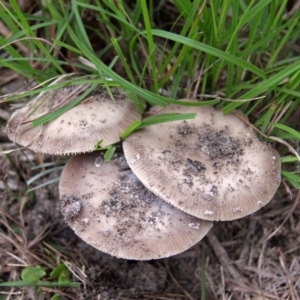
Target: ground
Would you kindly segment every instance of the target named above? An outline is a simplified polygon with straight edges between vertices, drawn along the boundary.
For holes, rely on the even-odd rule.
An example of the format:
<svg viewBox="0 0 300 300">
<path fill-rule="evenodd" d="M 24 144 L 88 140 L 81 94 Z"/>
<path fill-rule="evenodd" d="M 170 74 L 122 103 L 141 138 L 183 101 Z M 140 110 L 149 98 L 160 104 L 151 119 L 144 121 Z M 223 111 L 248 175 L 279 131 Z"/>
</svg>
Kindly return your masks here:
<svg viewBox="0 0 300 300">
<path fill-rule="evenodd" d="M 25 182 L 40 172 L 30 168 L 42 162 L 55 162 L 61 159 L 49 156 L 41 156 L 25 149 L 0 156 L 0 203 L 1 207 L 0 222 L 0 281 L 13 281 L 20 280 L 22 270 L 30 265 L 34 266 L 39 265 L 47 268 L 47 274 L 62 262 L 67 266 L 71 273 L 71 281 L 81 283 L 80 288 L 42 288 L 43 293 L 32 287 L 2 288 L 0 295 L 6 299 L 49 299 L 55 292 L 61 295 L 61 299 L 257 299 L 300 299 L 300 219 L 299 192 L 291 190 L 283 182 L 272 201 L 260 211 L 242 219 L 229 222 L 215 222 L 213 230 L 199 243 L 185 252 L 170 258 L 150 261 L 135 261 L 118 259 L 94 249 L 78 238 L 66 224 L 58 208 L 58 182 L 54 180 L 59 177 L 60 168 L 38 179 L 30 186 L 26 186 Z M 15 145 L 5 137 L 4 127 L 8 117 L 9 108 L 6 104 L 1 110 L 2 132 L 0 136 L 1 150 L 15 149 Z M 55 182 L 28 193 L 26 189 L 45 183 L 51 180 Z"/>
</svg>

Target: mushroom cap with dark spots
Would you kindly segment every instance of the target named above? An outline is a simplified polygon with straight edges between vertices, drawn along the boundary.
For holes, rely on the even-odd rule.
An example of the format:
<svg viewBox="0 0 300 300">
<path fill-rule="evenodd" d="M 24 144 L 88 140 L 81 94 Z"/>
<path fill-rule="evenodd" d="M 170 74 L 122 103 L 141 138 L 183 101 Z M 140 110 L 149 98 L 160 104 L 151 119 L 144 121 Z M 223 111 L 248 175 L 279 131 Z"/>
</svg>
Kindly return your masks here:
<svg viewBox="0 0 300 300">
<path fill-rule="evenodd" d="M 108 91 L 108 87 L 100 86 L 93 91 L 90 96 L 82 101 L 77 105 L 55 119 L 38 127 L 32 127 L 32 121 L 47 114 L 55 111 L 73 101 L 83 92 L 87 89 L 87 84 L 69 86 L 55 90 L 51 90 L 43 92 L 25 106 L 14 113 L 8 123 L 6 130 L 9 138 L 20 145 L 27 147 L 36 152 L 57 155 L 66 155 L 80 153 L 91 152 L 95 149 L 95 145 L 102 140 L 101 147 L 104 147 L 116 143 L 120 141 L 120 136 L 127 127 L 133 122 L 141 119 L 141 114 L 137 108 L 120 88 L 113 87 L 109 87 L 113 100 Z M 56 83 L 65 82 L 64 78 L 53 82 Z"/>
<path fill-rule="evenodd" d="M 212 226 L 212 222 L 202 220 L 189 215 L 173 207 L 150 192 L 144 187 L 130 169 L 126 169 L 121 157 L 116 157 L 110 162 L 105 162 L 98 153 L 92 153 L 72 157 L 67 163 L 62 173 L 59 187 L 60 193 L 60 207 L 66 221 L 79 237 L 97 249 L 117 257 L 136 260 L 147 260 L 167 257 L 182 252 L 195 244 L 205 236 Z"/>
<path fill-rule="evenodd" d="M 260 141 L 252 128 L 245 122 L 241 120 L 242 114 L 237 112 L 226 115 L 219 111 L 207 106 L 190 107 L 171 104 L 160 113 L 174 112 L 178 113 L 197 112 L 197 117 L 192 120 L 170 122 L 146 127 L 133 133 L 123 143 L 124 153 L 131 169 L 146 187 L 164 200 L 187 213 L 206 220 L 231 220 L 243 217 L 256 211 L 268 203 L 274 195 L 280 183 L 280 171 L 281 165 L 279 153 L 266 143 Z"/>
</svg>

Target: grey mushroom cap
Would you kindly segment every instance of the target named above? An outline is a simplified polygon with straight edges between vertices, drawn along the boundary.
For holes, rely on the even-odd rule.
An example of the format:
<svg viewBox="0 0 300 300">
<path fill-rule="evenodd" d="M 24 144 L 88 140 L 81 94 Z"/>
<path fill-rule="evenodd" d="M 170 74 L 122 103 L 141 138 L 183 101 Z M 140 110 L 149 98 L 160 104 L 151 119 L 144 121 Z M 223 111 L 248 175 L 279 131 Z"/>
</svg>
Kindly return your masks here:
<svg viewBox="0 0 300 300">
<path fill-rule="evenodd" d="M 150 126 L 135 132 L 123 142 L 123 150 L 130 167 L 135 174 L 147 188 L 167 202 L 188 213 L 202 219 L 220 221 L 238 219 L 254 212 L 267 204 L 273 197 L 280 183 L 281 178 L 280 174 L 281 162 L 278 152 L 265 143 L 260 141 L 253 129 L 240 119 L 237 113 L 226 115 L 210 107 L 189 107 L 171 104 L 160 113 L 176 112 L 181 113 L 196 112 L 198 116 L 194 120 L 177 121 Z"/>
<path fill-rule="evenodd" d="M 102 140 L 101 147 L 104 147 L 116 143 L 120 141 L 120 136 L 127 127 L 133 122 L 141 119 L 141 114 L 137 108 L 120 88 L 110 87 L 114 100 L 111 99 L 106 87 L 102 86 L 96 88 L 90 96 L 62 115 L 51 121 L 43 125 L 36 127 L 32 127 L 32 121 L 48 113 L 52 112 L 76 99 L 79 93 L 86 90 L 87 85 L 74 85 L 56 90 L 52 90 L 43 92 L 24 107 L 14 112 L 9 121 L 6 129 L 8 136 L 11 140 L 36 152 L 57 155 L 66 155 L 79 153 L 92 152 L 95 148 L 96 143 Z M 55 83 L 65 81 L 59 79 Z"/>
<path fill-rule="evenodd" d="M 67 163 L 62 173 L 59 186 L 61 211 L 65 220 L 80 238 L 97 249 L 119 258 L 138 260 L 147 260 L 167 257 L 182 252 L 195 244 L 203 238 L 212 227 L 212 222 L 201 220 L 187 214 L 173 207 L 150 192 L 143 186 L 130 169 L 124 170 L 124 166 L 128 166 L 124 157 L 115 158 L 110 162 L 104 162 L 99 153 L 92 153 L 72 157 Z"/>
</svg>

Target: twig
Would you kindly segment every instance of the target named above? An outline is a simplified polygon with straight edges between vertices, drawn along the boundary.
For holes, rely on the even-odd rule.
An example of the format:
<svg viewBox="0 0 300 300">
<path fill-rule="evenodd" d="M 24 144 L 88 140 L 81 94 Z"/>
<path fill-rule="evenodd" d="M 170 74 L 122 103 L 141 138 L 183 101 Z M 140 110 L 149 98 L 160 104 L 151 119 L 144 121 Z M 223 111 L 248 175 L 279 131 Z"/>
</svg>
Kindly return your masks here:
<svg viewBox="0 0 300 300">
<path fill-rule="evenodd" d="M 264 243 L 259 257 L 258 264 L 259 281 L 261 288 L 262 286 L 262 282 L 261 273 L 263 260 L 264 254 L 265 248 L 266 250 L 267 243 L 271 238 L 277 234 L 277 233 L 282 227 L 285 223 L 290 217 L 294 211 L 298 204 L 300 199 L 300 189 L 298 192 L 295 200 L 287 215 L 283 221 L 267 238 Z"/>
<path fill-rule="evenodd" d="M 180 284 L 176 279 L 172 273 L 171 272 L 167 263 L 165 261 L 164 263 L 165 267 L 169 275 L 173 281 L 183 292 L 188 299 L 193 300 L 195 299 L 180 285 Z"/>
<path fill-rule="evenodd" d="M 209 242 L 215 253 L 215 254 L 224 268 L 234 279 L 238 279 L 244 281 L 243 277 L 233 265 L 226 251 L 211 230 L 206 237 L 207 237 Z"/>
</svg>

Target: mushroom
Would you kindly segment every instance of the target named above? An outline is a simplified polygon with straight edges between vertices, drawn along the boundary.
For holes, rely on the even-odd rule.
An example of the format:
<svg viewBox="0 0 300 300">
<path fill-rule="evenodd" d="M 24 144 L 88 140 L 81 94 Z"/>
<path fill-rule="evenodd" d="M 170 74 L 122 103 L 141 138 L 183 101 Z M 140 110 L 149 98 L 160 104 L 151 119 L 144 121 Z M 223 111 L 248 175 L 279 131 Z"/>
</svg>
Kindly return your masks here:
<svg viewBox="0 0 300 300">
<path fill-rule="evenodd" d="M 109 87 L 114 99 L 111 98 L 106 87 L 102 86 L 96 88 L 90 97 L 84 100 L 64 114 L 45 124 L 37 127 L 32 127 L 32 121 L 67 104 L 76 99 L 80 92 L 84 91 L 87 87 L 86 85 L 74 85 L 56 90 L 51 90 L 43 92 L 24 107 L 14 112 L 9 121 L 7 127 L 7 133 L 9 138 L 15 142 L 27 147 L 36 152 L 58 155 L 62 155 L 89 152 L 93 151 L 98 141 L 101 141 L 101 147 L 105 147 L 120 141 L 120 136 L 125 129 L 133 122 L 141 119 L 141 114 L 137 108 L 120 88 Z M 53 83 L 64 82 L 66 79 L 59 79 Z"/>
<path fill-rule="evenodd" d="M 222 112 L 209 107 L 189 107 L 171 104 L 161 113 L 176 112 L 180 113 L 197 112 L 196 118 L 192 120 L 172 122 L 146 127 L 133 133 L 123 143 L 123 150 L 130 167 L 134 173 L 149 190 L 169 203 L 187 213 L 203 219 L 221 221 L 237 219 L 243 217 L 256 211 L 268 203 L 274 195 L 280 183 L 280 170 L 281 166 L 279 153 L 266 143 L 260 141 L 252 128 L 245 122 L 241 120 L 241 114 L 233 113 L 225 116 Z"/>
<path fill-rule="evenodd" d="M 87 154 L 75 156 L 70 159 L 63 170 L 59 186 L 60 196 L 60 208 L 65 220 L 78 236 L 97 249 L 117 257 L 136 260 L 147 260 L 167 257 L 182 252 L 195 244 L 203 238 L 212 226 L 212 222 L 201 220 L 180 211 L 163 201 L 145 188 L 129 168 L 124 157 L 115 155 L 110 162 L 105 162 L 100 154 L 95 152 Z"/>
</svg>

